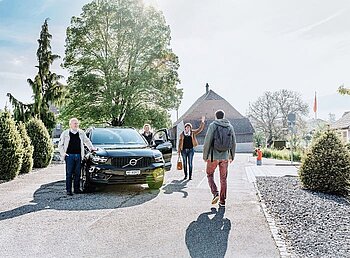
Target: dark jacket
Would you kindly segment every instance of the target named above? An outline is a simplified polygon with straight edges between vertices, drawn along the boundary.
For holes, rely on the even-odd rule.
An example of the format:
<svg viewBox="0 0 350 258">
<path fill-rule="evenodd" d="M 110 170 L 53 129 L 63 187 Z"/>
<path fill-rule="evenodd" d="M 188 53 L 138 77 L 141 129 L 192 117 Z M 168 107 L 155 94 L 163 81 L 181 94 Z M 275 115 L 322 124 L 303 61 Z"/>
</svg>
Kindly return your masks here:
<svg viewBox="0 0 350 258">
<path fill-rule="evenodd" d="M 143 137 L 147 140 L 148 144 L 151 144 L 151 142 L 153 138 L 153 134 L 151 132 L 147 135 L 144 133 L 142 133 Z"/>
</svg>

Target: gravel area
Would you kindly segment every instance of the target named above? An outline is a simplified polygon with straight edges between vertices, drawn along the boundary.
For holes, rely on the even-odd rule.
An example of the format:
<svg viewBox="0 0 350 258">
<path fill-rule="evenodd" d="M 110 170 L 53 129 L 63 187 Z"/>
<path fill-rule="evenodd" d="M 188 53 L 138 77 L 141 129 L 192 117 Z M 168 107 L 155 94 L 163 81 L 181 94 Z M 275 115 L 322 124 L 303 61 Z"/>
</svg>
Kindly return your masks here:
<svg viewBox="0 0 350 258">
<path fill-rule="evenodd" d="M 286 241 L 289 251 L 297 257 L 350 257 L 350 203 L 349 199 L 333 195 L 314 192 L 302 189 L 298 178 L 294 177 L 257 177 L 257 186 L 266 205 L 269 212 L 274 219 L 279 229 L 279 233 Z"/>
</svg>

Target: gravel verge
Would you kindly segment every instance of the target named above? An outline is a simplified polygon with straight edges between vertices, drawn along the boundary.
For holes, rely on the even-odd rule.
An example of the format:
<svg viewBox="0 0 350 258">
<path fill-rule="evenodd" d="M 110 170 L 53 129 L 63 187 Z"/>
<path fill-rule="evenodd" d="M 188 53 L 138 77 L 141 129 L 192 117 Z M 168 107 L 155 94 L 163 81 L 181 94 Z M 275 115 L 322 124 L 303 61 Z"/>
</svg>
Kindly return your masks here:
<svg viewBox="0 0 350 258">
<path fill-rule="evenodd" d="M 298 178 L 294 177 L 257 177 L 256 183 L 262 198 L 271 216 L 273 217 L 278 228 L 278 234 L 285 240 L 290 253 L 297 257 L 350 257 L 350 200 L 343 197 L 310 191 L 302 189 Z"/>
<path fill-rule="evenodd" d="M 33 168 L 29 173 L 19 174 L 14 179 L 10 180 L 1 180 L 0 178 L 0 184 L 12 181 L 18 179 L 25 177 L 29 174 L 34 173 L 36 173 L 40 171 L 41 170 L 49 168 L 56 165 L 62 164 L 64 162 L 58 161 L 52 161 L 50 165 L 46 168 Z"/>
</svg>

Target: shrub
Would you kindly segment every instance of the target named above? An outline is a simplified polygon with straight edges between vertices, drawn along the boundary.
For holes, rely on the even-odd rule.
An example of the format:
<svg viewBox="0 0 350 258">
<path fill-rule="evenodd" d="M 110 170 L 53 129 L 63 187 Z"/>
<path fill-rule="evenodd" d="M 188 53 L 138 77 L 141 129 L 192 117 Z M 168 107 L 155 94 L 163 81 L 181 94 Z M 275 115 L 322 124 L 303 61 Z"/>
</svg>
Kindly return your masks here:
<svg viewBox="0 0 350 258">
<path fill-rule="evenodd" d="M 342 142 L 338 137 L 335 132 L 329 130 L 322 133 L 322 135 L 316 139 L 310 150 L 307 154 L 305 160 L 303 160 L 302 165 L 299 171 L 299 175 L 302 183 L 305 188 L 322 192 L 339 194 L 344 195 L 348 194 L 350 190 L 350 154 Z"/>
<path fill-rule="evenodd" d="M 51 140 L 50 136 L 44 124 L 41 120 L 36 118 L 32 118 L 31 120 L 26 123 L 27 132 L 31 140 L 32 144 L 34 148 L 33 157 L 33 166 L 37 168 L 41 168 L 46 167 L 50 164 L 53 154 L 53 144 Z"/>
<path fill-rule="evenodd" d="M 20 170 L 22 161 L 22 152 L 23 152 L 21 139 L 16 127 L 15 122 L 11 117 L 10 113 L 6 112 L 0 112 L 0 147 L 1 151 L 0 160 L 0 179 L 5 180 L 10 180 L 15 178 L 18 174 Z"/>
<path fill-rule="evenodd" d="M 290 160 L 290 150 L 285 149 L 281 150 L 267 148 L 263 148 L 265 149 L 262 149 L 264 159 L 265 158 L 270 158 L 282 160 Z M 296 151 L 293 151 L 293 161 L 299 162 L 300 161 L 301 161 L 303 154 L 300 150 Z M 254 150 L 253 155 L 256 156 L 256 152 Z"/>
<path fill-rule="evenodd" d="M 31 141 L 27 133 L 27 131 L 25 126 L 21 121 L 18 125 L 18 130 L 22 140 L 23 152 L 22 161 L 22 165 L 20 171 L 20 173 L 27 173 L 31 171 L 33 166 L 33 154 L 34 148 L 31 143 Z"/>
</svg>

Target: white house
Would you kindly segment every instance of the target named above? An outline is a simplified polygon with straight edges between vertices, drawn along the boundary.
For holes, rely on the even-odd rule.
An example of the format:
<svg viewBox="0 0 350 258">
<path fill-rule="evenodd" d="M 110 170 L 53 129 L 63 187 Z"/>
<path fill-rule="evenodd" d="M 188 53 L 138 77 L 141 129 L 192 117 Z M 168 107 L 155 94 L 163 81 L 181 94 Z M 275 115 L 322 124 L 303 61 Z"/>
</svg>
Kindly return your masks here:
<svg viewBox="0 0 350 258">
<path fill-rule="evenodd" d="M 342 139 L 347 143 L 350 143 L 350 111 L 346 111 L 340 119 L 333 123 L 331 127 L 337 130 Z"/>
</svg>

